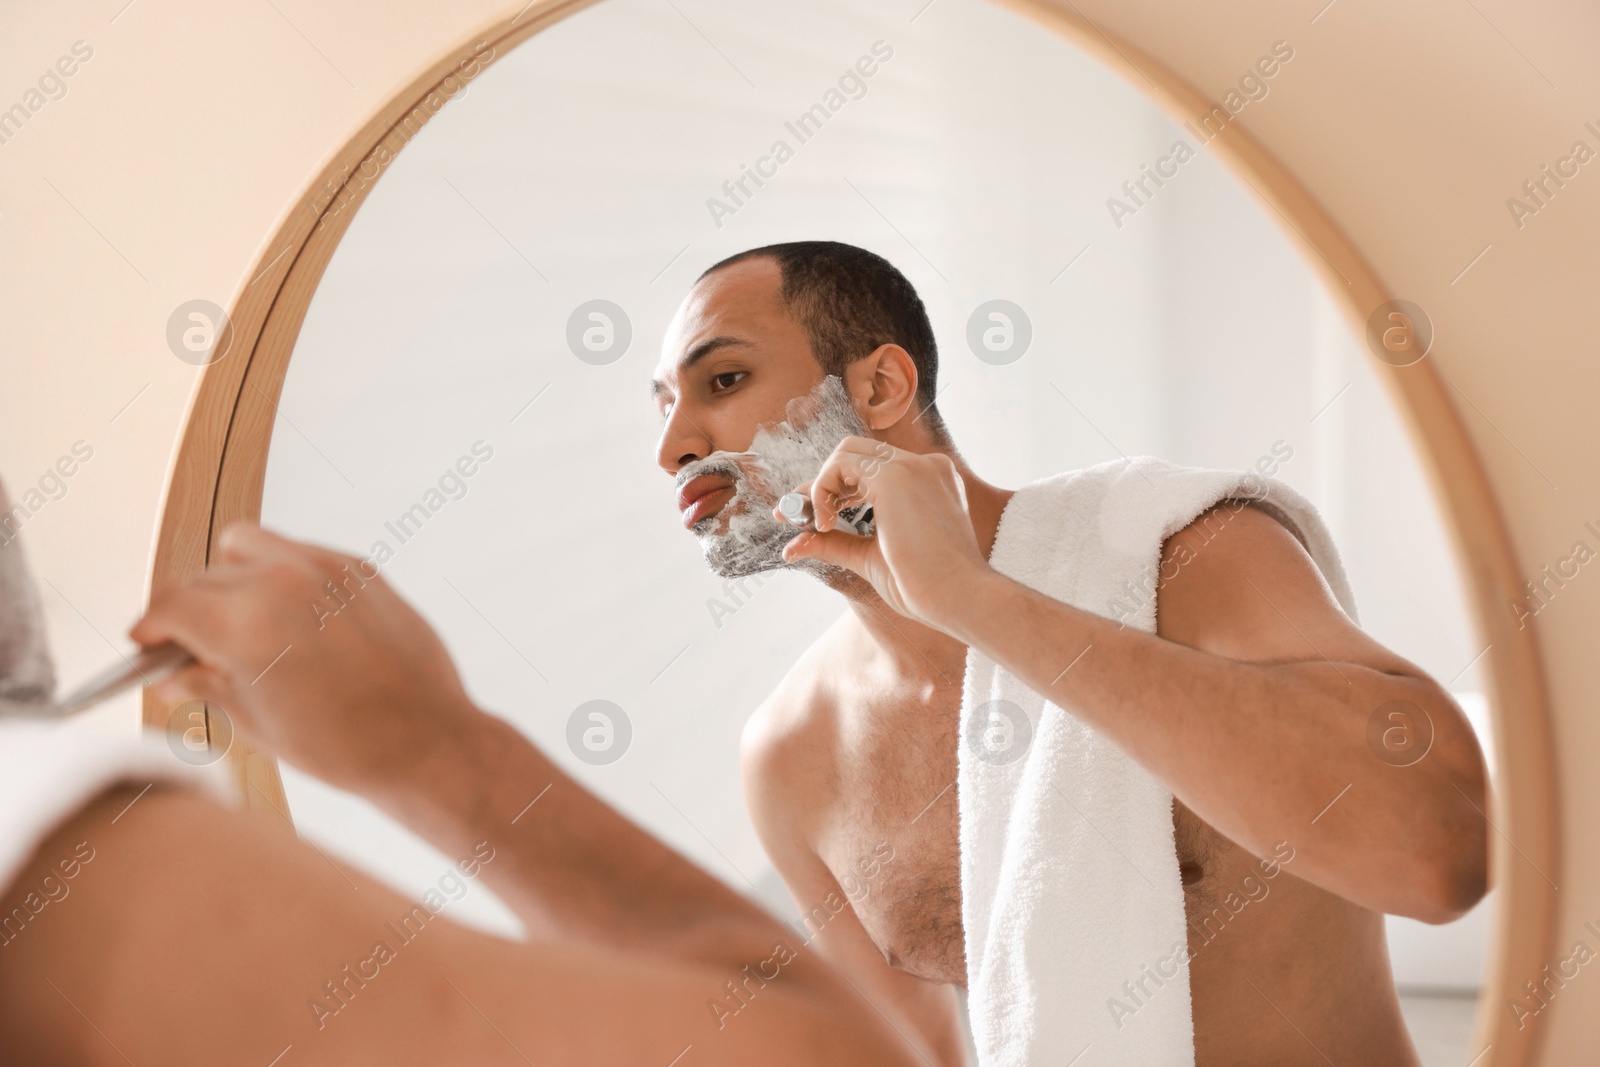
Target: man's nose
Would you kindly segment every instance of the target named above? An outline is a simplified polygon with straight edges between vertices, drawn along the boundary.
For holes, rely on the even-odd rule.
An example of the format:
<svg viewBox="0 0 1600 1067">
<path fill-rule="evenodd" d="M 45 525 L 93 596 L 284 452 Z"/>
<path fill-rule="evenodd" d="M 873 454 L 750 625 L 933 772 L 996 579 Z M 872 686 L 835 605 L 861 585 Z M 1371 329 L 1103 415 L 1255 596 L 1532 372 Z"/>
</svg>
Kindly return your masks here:
<svg viewBox="0 0 1600 1067">
<path fill-rule="evenodd" d="M 668 473 L 674 475 L 685 466 L 710 454 L 714 449 L 705 435 L 686 414 L 674 409 L 663 427 L 658 444 L 658 465 Z"/>
</svg>

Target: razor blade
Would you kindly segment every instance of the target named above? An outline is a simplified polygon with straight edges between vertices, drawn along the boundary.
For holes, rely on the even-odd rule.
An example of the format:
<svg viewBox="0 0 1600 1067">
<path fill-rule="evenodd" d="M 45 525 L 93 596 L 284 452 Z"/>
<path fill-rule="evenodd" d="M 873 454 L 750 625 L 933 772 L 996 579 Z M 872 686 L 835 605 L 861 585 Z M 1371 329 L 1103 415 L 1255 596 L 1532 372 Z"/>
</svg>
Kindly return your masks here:
<svg viewBox="0 0 1600 1067">
<path fill-rule="evenodd" d="M 791 525 L 807 530 L 815 530 L 815 518 L 813 502 L 804 493 L 792 492 L 780 497 L 777 507 L 779 514 Z M 860 536 L 871 536 L 875 529 L 873 509 L 869 503 L 842 508 L 838 514 L 839 525 Z"/>
</svg>

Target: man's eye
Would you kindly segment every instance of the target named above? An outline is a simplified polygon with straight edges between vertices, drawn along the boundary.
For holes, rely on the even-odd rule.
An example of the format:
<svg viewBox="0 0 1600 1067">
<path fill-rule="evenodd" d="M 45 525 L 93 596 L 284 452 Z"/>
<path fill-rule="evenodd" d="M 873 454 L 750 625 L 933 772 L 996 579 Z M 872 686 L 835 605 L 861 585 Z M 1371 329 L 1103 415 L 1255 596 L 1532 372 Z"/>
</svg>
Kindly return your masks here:
<svg viewBox="0 0 1600 1067">
<path fill-rule="evenodd" d="M 727 389 L 738 383 L 748 372 L 724 372 L 713 377 L 711 381 L 713 392 Z"/>
</svg>

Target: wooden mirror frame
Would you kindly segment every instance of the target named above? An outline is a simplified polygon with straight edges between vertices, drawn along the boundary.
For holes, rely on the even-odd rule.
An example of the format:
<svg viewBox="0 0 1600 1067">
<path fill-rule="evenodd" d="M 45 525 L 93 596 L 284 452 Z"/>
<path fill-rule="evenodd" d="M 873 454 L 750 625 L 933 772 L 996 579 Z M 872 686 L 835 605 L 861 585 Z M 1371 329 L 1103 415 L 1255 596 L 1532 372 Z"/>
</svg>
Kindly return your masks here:
<svg viewBox="0 0 1600 1067">
<path fill-rule="evenodd" d="M 476 71 L 547 27 L 585 8 L 595 0 L 535 0 L 454 43 L 374 112 L 349 140 L 334 152 L 277 224 L 228 310 L 232 333 L 226 351 L 204 370 L 185 417 L 165 491 L 151 567 L 152 591 L 204 567 L 220 530 L 236 519 L 259 520 L 269 446 L 278 400 L 298 334 L 322 274 L 355 213 L 387 164 Z M 1542 1027 L 1516 1028 L 1505 1004 L 1558 953 L 1555 946 L 1556 887 L 1540 872 L 1560 869 L 1555 769 L 1547 686 L 1533 628 L 1517 629 L 1501 606 L 1523 595 L 1508 530 L 1480 460 L 1430 359 L 1399 368 L 1373 361 L 1401 413 L 1445 512 L 1486 651 L 1499 782 L 1492 804 L 1491 881 L 1498 893 L 1493 937 L 1473 1048 L 1488 1053 L 1471 1067 L 1521 1067 L 1533 1063 Z M 1370 310 L 1396 296 L 1298 179 L 1235 122 L 1206 143 L 1282 224 L 1361 337 Z M 1129 42 L 1106 35 L 1066 0 L 999 0 L 1044 28 L 1056 32 L 1127 79 L 1179 122 L 1197 125 L 1215 106 L 1190 85 Z M 289 816 L 276 761 L 236 745 L 227 758 L 252 805 Z M 165 727 L 172 710 L 146 690 L 144 722 Z"/>
</svg>

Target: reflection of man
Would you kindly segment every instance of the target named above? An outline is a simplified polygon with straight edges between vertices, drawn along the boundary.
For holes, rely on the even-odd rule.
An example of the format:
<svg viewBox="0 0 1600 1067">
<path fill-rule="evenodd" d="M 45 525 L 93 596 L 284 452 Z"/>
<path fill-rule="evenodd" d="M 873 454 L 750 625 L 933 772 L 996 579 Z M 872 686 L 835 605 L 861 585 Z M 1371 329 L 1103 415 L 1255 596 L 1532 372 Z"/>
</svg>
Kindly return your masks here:
<svg viewBox="0 0 1600 1067">
<path fill-rule="evenodd" d="M 668 331 L 654 389 L 664 421 L 657 458 L 678 484 L 678 504 L 714 570 L 732 576 L 783 565 L 807 568 L 844 596 L 850 609 L 801 659 L 746 727 L 746 795 L 765 845 L 801 907 L 843 897 L 859 858 L 884 841 L 894 850 L 874 889 L 815 932 L 818 944 L 942 1065 L 961 1062 L 955 987 L 969 982 L 979 1050 L 1000 1062 L 1025 1062 L 1047 1046 L 1033 1030 L 1106 1034 L 1101 1062 L 1130 1062 L 1114 1044 L 1182 1005 L 1175 1033 L 1187 1045 L 1190 1011 L 1169 983 L 1186 968 L 1196 1061 L 1415 1063 L 1389 975 L 1382 913 L 1443 922 L 1465 913 L 1484 893 L 1486 861 L 1482 759 L 1464 718 L 1439 685 L 1365 635 L 1342 610 L 1293 523 L 1271 504 L 1245 508 L 1221 491 L 1150 541 L 1160 567 L 1159 617 L 1148 604 L 1150 632 L 1119 624 L 1035 590 L 1096 562 L 1066 540 L 1098 534 L 1110 559 L 1130 500 L 1159 511 L 1163 501 L 1130 475 L 1146 469 L 1181 490 L 1206 473 L 1131 465 L 1015 493 L 986 484 L 961 460 L 934 404 L 937 361 L 932 330 L 911 284 L 883 259 L 846 245 L 807 241 L 735 255 L 702 274 Z M 1061 770 L 982 752 L 995 724 L 1040 733 L 1035 750 L 1072 751 L 1072 734 L 1171 792 L 1158 808 L 1167 854 L 1131 859 L 1129 837 L 1055 801 L 1085 783 L 1050 781 Z M 1169 868 L 1179 942 L 1119 974 L 1067 975 L 1073 956 L 1105 932 L 1139 932 L 1142 905 L 1093 899 L 1096 877 L 1148 883 L 1158 900 Z M 1425 760 L 1389 760 L 1367 740 L 1375 711 L 1393 705 L 1434 731 Z M 801 533 L 771 512 L 778 495 L 811 482 L 821 533 Z M 983 664 L 997 694 L 972 735 L 962 737 L 963 678 Z M 992 836 L 958 837 L 958 750 L 963 836 L 974 832 L 987 790 L 1011 790 Z M 875 538 L 829 529 L 840 502 L 873 505 Z M 963 925 L 963 884 L 985 893 L 984 940 Z M 1013 841 L 1034 817 L 1061 829 L 1061 844 Z M 1104 855 L 1098 870 L 1052 871 L 1058 856 Z M 1043 560 L 1035 587 L 1012 578 L 1032 552 Z M 1053 492 L 1078 509 L 1040 527 Z M 1086 900 L 1052 898 L 1047 888 L 1078 880 Z M 1077 940 L 1049 943 L 1053 928 L 1074 922 Z M 1039 791 L 1048 819 L 1015 798 Z M 1008 572 L 989 560 L 1004 532 Z M 1027 931 L 1001 956 L 1007 927 Z M 1017 707 L 1050 702 L 1030 718 Z"/>
</svg>

